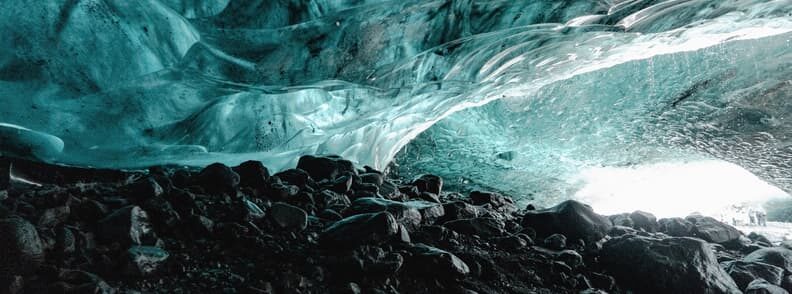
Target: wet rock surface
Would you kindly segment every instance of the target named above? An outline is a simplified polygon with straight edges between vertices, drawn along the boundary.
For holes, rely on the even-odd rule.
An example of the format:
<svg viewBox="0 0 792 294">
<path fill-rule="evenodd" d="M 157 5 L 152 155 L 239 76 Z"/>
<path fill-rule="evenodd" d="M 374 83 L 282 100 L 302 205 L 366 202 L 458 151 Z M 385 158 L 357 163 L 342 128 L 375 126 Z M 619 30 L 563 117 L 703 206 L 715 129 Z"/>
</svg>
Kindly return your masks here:
<svg viewBox="0 0 792 294">
<path fill-rule="evenodd" d="M 352 163 L 337 156 L 301 157 L 298 167 L 273 174 L 261 162 L 249 161 L 233 167 L 215 163 L 204 168 L 153 167 L 144 171 L 112 171 L 59 167 L 6 158 L 38 177 L 41 186 L 17 183 L 10 179 L 0 192 L 0 293 L 660 293 L 776 293 L 792 286 L 792 250 L 776 247 L 757 234 L 746 237 L 724 224 L 699 217 L 656 220 L 650 213 L 638 211 L 605 218 L 584 204 L 570 200 L 546 209 L 519 209 L 509 196 L 479 190 L 466 195 L 443 190 L 443 179 L 432 174 L 405 181 L 366 167 L 358 170 Z"/>
</svg>

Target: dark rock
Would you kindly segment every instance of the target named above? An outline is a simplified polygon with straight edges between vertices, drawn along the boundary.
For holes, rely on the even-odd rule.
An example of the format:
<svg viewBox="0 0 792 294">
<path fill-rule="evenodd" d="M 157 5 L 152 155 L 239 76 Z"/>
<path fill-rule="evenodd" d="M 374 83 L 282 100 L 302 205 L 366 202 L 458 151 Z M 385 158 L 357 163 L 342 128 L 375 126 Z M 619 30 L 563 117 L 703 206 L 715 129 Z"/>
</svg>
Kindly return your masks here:
<svg viewBox="0 0 792 294">
<path fill-rule="evenodd" d="M 127 259 L 125 268 L 125 274 L 132 276 L 150 276 L 160 271 L 164 266 L 170 255 L 167 251 L 156 247 L 146 246 L 133 246 L 127 250 Z"/>
<path fill-rule="evenodd" d="M 55 245 L 59 252 L 66 255 L 76 252 L 76 239 L 73 232 L 69 229 L 65 227 L 60 227 L 56 229 L 56 241 Z"/>
<path fill-rule="evenodd" d="M 14 217 L 0 219 L 0 277 L 5 276 L 26 275 L 34 272 L 41 264 L 44 260 L 44 252 L 42 243 L 34 226 L 22 218 Z"/>
<path fill-rule="evenodd" d="M 500 236 L 504 234 L 505 225 L 503 221 L 493 218 L 478 217 L 480 218 L 461 219 L 447 222 L 443 225 L 451 229 L 462 234 L 477 235 L 485 237 Z"/>
<path fill-rule="evenodd" d="M 69 209 L 74 211 L 74 217 L 77 219 L 89 222 L 95 222 L 107 216 L 108 210 L 103 204 L 98 201 L 91 199 L 87 199 L 74 205 L 74 209 Z"/>
<path fill-rule="evenodd" d="M 694 237 L 694 225 L 690 222 L 682 218 L 665 218 L 658 221 L 660 231 L 674 237 Z"/>
<path fill-rule="evenodd" d="M 563 250 L 556 255 L 556 259 L 563 262 L 569 266 L 574 269 L 579 267 L 583 265 L 583 258 L 580 254 L 573 250 Z"/>
<path fill-rule="evenodd" d="M 614 226 L 619 226 L 628 227 L 632 228 L 634 225 L 634 223 L 630 217 L 630 214 L 626 213 L 621 213 L 623 214 L 609 215 L 608 218 Z"/>
<path fill-rule="evenodd" d="M 350 206 L 351 202 L 349 198 L 345 195 L 329 190 L 324 190 L 316 195 L 316 200 L 320 206 L 327 209 L 331 209 L 335 211 L 342 211 Z"/>
<path fill-rule="evenodd" d="M 489 204 L 498 211 L 503 212 L 512 212 L 516 210 L 516 205 L 512 199 L 501 195 L 497 193 L 489 192 L 474 191 L 470 193 L 469 197 L 474 205 L 484 205 Z"/>
<path fill-rule="evenodd" d="M 443 181 L 441 177 L 433 175 L 422 175 L 412 183 L 418 190 L 418 192 L 428 192 L 433 193 L 440 196 L 442 189 L 443 185 Z"/>
<path fill-rule="evenodd" d="M 784 272 L 782 268 L 769 264 L 757 262 L 738 261 L 726 262 L 723 266 L 725 270 L 732 278 L 740 289 L 745 290 L 749 283 L 759 278 L 763 279 L 770 282 L 775 285 L 780 285 Z"/>
<path fill-rule="evenodd" d="M 641 211 L 635 211 L 629 215 L 629 216 L 633 223 L 633 228 L 638 229 L 642 229 L 647 232 L 656 232 L 659 226 L 656 217 L 652 214 L 647 212 Z"/>
<path fill-rule="evenodd" d="M 436 203 L 441 203 L 441 202 L 438 195 L 433 193 L 427 192 L 421 192 L 418 196 L 418 198 L 423 200 L 426 201 Z"/>
<path fill-rule="evenodd" d="M 297 186 L 301 189 L 304 189 L 308 187 L 312 187 L 316 186 L 315 180 L 311 177 L 309 173 L 301 169 L 289 169 L 276 173 L 273 177 L 286 183 Z"/>
<path fill-rule="evenodd" d="M 771 245 L 772 243 L 767 237 L 761 234 L 754 232 L 750 232 L 747 237 L 751 240 L 757 242 L 761 242 L 767 245 Z"/>
<path fill-rule="evenodd" d="M 352 162 L 341 158 L 337 156 L 327 156 L 317 157 L 309 155 L 301 157 L 298 162 L 297 167 L 299 169 L 305 170 L 310 176 L 318 181 L 325 180 L 333 180 L 341 176 L 351 174 L 357 175 L 357 172 Z"/>
<path fill-rule="evenodd" d="M 400 233 L 399 225 L 393 215 L 387 212 L 360 214 L 345 218 L 335 223 L 323 231 L 320 235 L 320 244 L 324 247 L 329 249 L 348 248 L 353 248 L 361 245 L 370 243 L 375 244 L 385 242 Z"/>
<path fill-rule="evenodd" d="M 153 223 L 161 228 L 172 228 L 180 222 L 181 218 L 180 214 L 176 211 L 168 201 L 160 197 L 156 198 L 152 198 L 146 201 L 142 206 L 142 207 L 150 217 Z"/>
<path fill-rule="evenodd" d="M 781 268 L 785 270 L 787 274 L 792 273 L 792 250 L 780 247 L 775 247 L 771 248 L 765 248 L 757 250 L 743 257 L 743 261 L 748 262 L 756 262 L 770 264 Z"/>
<path fill-rule="evenodd" d="M 272 183 L 267 196 L 274 200 L 280 200 L 285 201 L 293 198 L 299 194 L 300 190 L 298 186 L 280 183 Z"/>
<path fill-rule="evenodd" d="M 97 275 L 88 272 L 77 270 L 63 270 L 58 273 L 58 279 L 72 285 L 77 285 L 68 292 L 70 293 L 84 293 L 107 294 L 115 293 L 115 289 L 111 287 Z"/>
<path fill-rule="evenodd" d="M 252 219 L 259 219 L 265 217 L 265 213 L 257 204 L 246 198 L 243 198 L 241 202 L 245 209 L 247 216 Z"/>
<path fill-rule="evenodd" d="M 339 193 L 343 194 L 349 192 L 352 186 L 354 180 L 352 176 L 343 176 L 338 178 L 337 178 L 331 183 L 330 188 L 333 192 Z"/>
<path fill-rule="evenodd" d="M 604 289 L 602 290 L 610 291 L 615 285 L 615 280 L 612 276 L 600 273 L 590 273 L 590 280 L 593 286 L 599 289 Z"/>
<path fill-rule="evenodd" d="M 600 253 L 600 259 L 604 268 L 614 276 L 619 284 L 636 292 L 659 293 L 740 293 L 738 287 L 725 271 L 718 264 L 714 254 L 710 249 L 707 243 L 694 238 L 676 237 L 661 239 L 630 235 L 626 235 L 609 240 L 605 243 Z"/>
<path fill-rule="evenodd" d="M 567 239 L 563 234 L 553 234 L 544 239 L 543 243 L 545 247 L 555 250 L 561 250 L 565 248 L 566 247 Z"/>
<path fill-rule="evenodd" d="M 782 277 L 781 287 L 787 291 L 789 292 L 792 291 L 792 275 L 786 275 L 783 279 Z"/>
<path fill-rule="evenodd" d="M 367 183 L 379 186 L 383 185 L 384 181 L 382 174 L 376 173 L 366 173 L 360 175 L 360 178 L 363 183 Z"/>
<path fill-rule="evenodd" d="M 200 215 L 192 215 L 187 221 L 188 227 L 193 238 L 206 238 L 210 236 L 214 231 L 215 224 L 212 220 L 204 216 Z"/>
<path fill-rule="evenodd" d="M 402 202 L 407 206 L 418 210 L 421 215 L 421 220 L 422 224 L 429 225 L 434 224 L 437 220 L 441 218 L 445 215 L 445 211 L 444 206 L 437 203 L 419 200 L 415 200 L 411 201 Z"/>
<path fill-rule="evenodd" d="M 287 230 L 293 230 L 300 231 L 306 229 L 308 222 L 308 214 L 301 208 L 284 203 L 279 202 L 272 205 L 270 209 L 270 215 L 275 223 Z"/>
<path fill-rule="evenodd" d="M 220 163 L 214 163 L 204 168 L 195 178 L 195 183 L 209 193 L 226 193 L 233 196 L 236 189 L 240 182 L 240 178 L 238 174 L 233 171 L 230 167 Z"/>
<path fill-rule="evenodd" d="M 139 245 L 153 245 L 156 239 L 156 236 L 149 223 L 147 214 L 141 207 L 135 206 L 127 206 L 116 211 L 100 221 L 98 225 L 99 236 L 105 243 L 119 242 L 123 245 L 128 245 L 132 244 Z"/>
<path fill-rule="evenodd" d="M 239 186 L 243 187 L 258 188 L 263 188 L 265 187 L 270 176 L 269 170 L 264 166 L 262 162 L 258 161 L 250 161 L 246 161 L 237 166 L 231 169 L 238 174 L 240 178 Z"/>
<path fill-rule="evenodd" d="M 756 279 L 750 283 L 747 287 L 745 291 L 746 294 L 788 294 L 788 292 L 782 288 L 776 285 L 772 284 L 767 281 L 763 279 Z"/>
<path fill-rule="evenodd" d="M 38 226 L 43 227 L 47 227 L 51 228 L 63 223 L 69 218 L 71 211 L 69 206 L 61 206 L 45 209 L 39 218 L 38 222 Z"/>
<path fill-rule="evenodd" d="M 346 216 L 365 213 L 369 213 L 387 211 L 396 218 L 399 223 L 405 225 L 409 230 L 413 230 L 420 226 L 422 219 L 420 211 L 415 207 L 402 202 L 394 201 L 381 198 L 365 197 L 363 198 L 359 198 L 352 202 L 351 204 L 342 214 Z"/>
<path fill-rule="evenodd" d="M 455 201 L 443 204 L 444 212 L 445 212 L 444 216 L 440 221 L 442 222 L 460 219 L 474 218 L 479 216 L 479 210 L 474 206 L 465 202 L 461 201 Z"/>
<path fill-rule="evenodd" d="M 412 245 L 408 250 L 412 255 L 407 261 L 410 268 L 416 272 L 441 278 L 458 278 L 466 275 L 470 273 L 470 269 L 466 263 L 453 254 L 449 252 L 420 243 Z"/>
<path fill-rule="evenodd" d="M 128 194 L 128 198 L 135 200 L 133 201 L 142 202 L 154 198 L 162 196 L 165 192 L 162 186 L 152 177 L 145 177 L 127 186 L 126 189 Z"/>
<path fill-rule="evenodd" d="M 732 244 L 739 241 L 739 239 L 742 234 L 735 228 L 719 221 L 711 217 L 694 215 L 686 217 L 686 220 L 693 224 L 693 235 L 708 242 L 714 243 L 718 243 L 723 245 Z"/>
<path fill-rule="evenodd" d="M 496 242 L 499 248 L 501 248 L 505 250 L 512 251 L 523 249 L 532 244 L 529 243 L 530 237 L 524 236 L 514 235 L 510 235 L 512 236 L 507 236 L 495 239 Z"/>
<path fill-rule="evenodd" d="M 595 243 L 604 237 L 612 226 L 610 221 L 606 218 L 595 213 L 589 206 L 573 200 L 567 200 L 556 206 L 546 209 L 526 212 L 523 221 L 523 225 L 534 229 L 538 236 L 545 237 L 555 233 L 561 233 L 571 240 L 581 239 L 587 243 Z"/>
<path fill-rule="evenodd" d="M 317 216 L 323 219 L 329 220 L 332 221 L 337 221 L 343 219 L 343 216 L 337 212 L 331 209 L 323 209 Z"/>
<path fill-rule="evenodd" d="M 608 232 L 608 236 L 615 237 L 624 235 L 629 234 L 637 234 L 637 232 L 634 228 L 618 225 L 614 225 Z"/>
</svg>

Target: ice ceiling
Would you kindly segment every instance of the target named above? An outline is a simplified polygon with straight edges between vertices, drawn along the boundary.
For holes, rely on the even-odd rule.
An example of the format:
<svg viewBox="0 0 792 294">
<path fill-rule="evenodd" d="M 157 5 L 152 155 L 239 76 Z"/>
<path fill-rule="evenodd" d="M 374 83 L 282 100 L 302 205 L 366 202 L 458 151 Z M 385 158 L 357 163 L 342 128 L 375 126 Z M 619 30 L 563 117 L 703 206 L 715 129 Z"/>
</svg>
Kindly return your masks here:
<svg viewBox="0 0 792 294">
<path fill-rule="evenodd" d="M 352 0 L 4 0 L 0 18 L 0 153 L 66 164 L 126 168 L 168 163 L 194 165 L 220 161 L 232 164 L 252 158 L 262 160 L 274 170 L 293 166 L 300 154 L 338 154 L 381 169 L 393 161 L 405 175 L 429 171 L 446 177 L 449 182 L 502 190 L 521 197 L 563 195 L 575 189 L 574 177 L 587 169 L 717 159 L 736 164 L 789 192 L 792 187 L 792 0 L 577 0 L 484 1 L 462 0 L 420 1 Z"/>
</svg>

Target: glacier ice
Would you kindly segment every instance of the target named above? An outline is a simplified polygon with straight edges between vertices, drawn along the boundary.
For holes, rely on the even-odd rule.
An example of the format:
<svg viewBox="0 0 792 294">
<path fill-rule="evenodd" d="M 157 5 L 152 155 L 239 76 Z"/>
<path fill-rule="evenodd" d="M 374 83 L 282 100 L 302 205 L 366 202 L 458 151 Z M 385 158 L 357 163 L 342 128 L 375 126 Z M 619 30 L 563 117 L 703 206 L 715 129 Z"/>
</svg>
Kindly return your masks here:
<svg viewBox="0 0 792 294">
<path fill-rule="evenodd" d="M 559 1 L 397 0 L 46 0 L 38 1 L 6 0 L 0 18 L 0 90 L 0 152 L 66 164 L 120 168 L 136 168 L 156 164 L 200 165 L 218 161 L 234 164 L 254 157 L 276 170 L 293 166 L 300 154 L 337 154 L 380 169 L 393 162 L 404 175 L 432 172 L 456 181 L 509 192 L 519 196 L 566 195 L 576 188 L 571 177 L 589 167 L 646 164 L 676 160 L 719 159 L 735 163 L 788 191 L 792 190 L 790 134 L 792 124 L 792 0 L 571 0 Z"/>
</svg>

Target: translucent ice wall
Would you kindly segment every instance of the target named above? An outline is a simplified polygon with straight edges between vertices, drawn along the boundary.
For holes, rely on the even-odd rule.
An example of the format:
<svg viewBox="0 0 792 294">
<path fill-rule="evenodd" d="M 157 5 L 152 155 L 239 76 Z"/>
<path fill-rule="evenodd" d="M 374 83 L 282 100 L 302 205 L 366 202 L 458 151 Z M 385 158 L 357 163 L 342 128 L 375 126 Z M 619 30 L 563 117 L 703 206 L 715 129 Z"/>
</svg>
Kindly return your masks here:
<svg viewBox="0 0 792 294">
<path fill-rule="evenodd" d="M 792 77 L 792 0 L 578 0 L 484 1 L 462 0 L 423 1 L 351 0 L 4 0 L 0 18 L 0 153 L 68 164 L 128 168 L 167 163 L 200 165 L 219 160 L 233 164 L 253 157 L 276 169 L 294 166 L 298 154 L 338 154 L 381 169 L 395 160 L 403 173 L 434 172 L 456 181 L 523 194 L 566 188 L 569 176 L 584 168 L 715 157 L 733 162 L 791 191 Z"/>
</svg>

